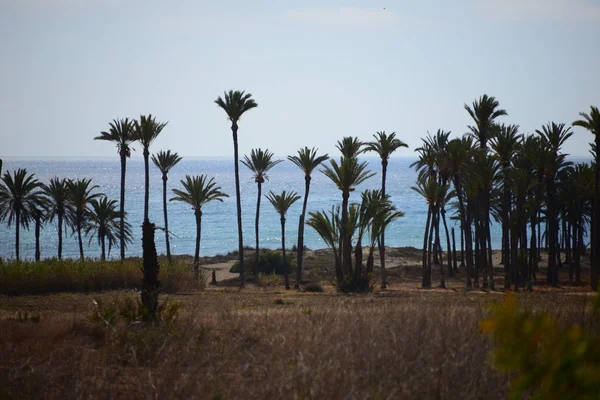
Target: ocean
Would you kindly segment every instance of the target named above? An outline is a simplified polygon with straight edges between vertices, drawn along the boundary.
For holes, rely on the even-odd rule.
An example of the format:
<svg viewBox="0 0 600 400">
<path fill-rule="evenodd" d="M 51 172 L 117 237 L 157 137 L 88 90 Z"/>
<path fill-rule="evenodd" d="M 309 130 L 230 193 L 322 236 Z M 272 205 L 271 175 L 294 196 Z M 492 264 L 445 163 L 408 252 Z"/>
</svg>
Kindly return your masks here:
<svg viewBox="0 0 600 400">
<path fill-rule="evenodd" d="M 180 187 L 185 175 L 205 174 L 214 178 L 223 191 L 231 196 L 223 202 L 212 202 L 203 207 L 201 255 L 210 256 L 226 253 L 238 247 L 233 159 L 184 158 L 170 173 L 168 183 L 169 199 L 172 195 L 171 189 Z M 405 216 L 392 223 L 386 231 L 386 245 L 395 247 L 406 246 L 422 248 L 424 228 L 427 214 L 427 206 L 423 198 L 410 189 L 416 182 L 416 173 L 409 165 L 417 159 L 411 157 L 390 159 L 387 177 L 387 192 L 398 209 L 404 212 Z M 46 184 L 52 176 L 71 178 L 92 178 L 92 183 L 99 186 L 98 191 L 118 201 L 119 197 L 120 173 L 119 158 L 74 159 L 36 159 L 14 158 L 4 159 L 3 171 L 25 168 Z M 286 159 L 268 172 L 269 180 L 263 184 L 260 218 L 260 248 L 281 248 L 281 229 L 279 216 L 264 195 L 271 191 L 279 193 L 292 190 L 304 196 L 304 174 L 293 164 Z M 143 158 L 128 159 L 126 181 L 126 203 L 127 221 L 132 225 L 133 239 L 126 252 L 128 256 L 141 256 L 141 223 L 143 218 L 144 172 Z M 195 222 L 193 210 L 181 202 L 168 202 L 172 254 L 193 254 L 195 247 Z M 257 185 L 248 169 L 240 163 L 240 176 L 244 238 L 244 245 L 255 246 L 254 226 L 257 195 Z M 332 182 L 318 171 L 313 173 L 307 211 L 328 209 L 334 204 L 341 202 L 341 193 Z M 149 217 L 157 226 L 164 226 L 162 204 L 162 183 L 160 171 L 151 162 Z M 41 253 L 43 258 L 56 256 L 58 239 L 56 221 L 45 224 L 41 234 Z M 359 202 L 361 190 L 381 187 L 381 163 L 377 157 L 364 157 L 371 171 L 378 173 L 358 187 L 351 195 L 350 201 Z M 300 199 L 288 210 L 286 226 L 286 245 L 289 249 L 296 243 L 298 222 L 303 203 Z M 15 257 L 15 227 L 8 228 L 5 222 L 0 227 L 0 257 L 8 259 Z M 34 230 L 31 225 L 29 231 L 21 230 L 20 252 L 22 258 L 33 258 L 35 249 Z M 63 241 L 63 257 L 78 258 L 77 237 L 69 230 Z M 325 248 L 325 243 L 311 227 L 305 227 L 305 245 L 312 249 Z M 100 257 L 100 250 L 97 241 L 84 239 L 85 257 Z M 500 225 L 495 223 L 492 227 L 492 246 L 499 249 L 501 242 Z M 157 230 L 156 243 L 158 254 L 165 253 L 164 233 Z M 460 244 L 458 222 L 448 220 L 449 228 L 456 226 L 457 248 Z M 110 257 L 119 257 L 119 248 L 113 248 Z M 453 214 L 454 210 L 448 210 L 448 216 Z M 445 249 L 445 237 L 441 242 Z"/>
</svg>

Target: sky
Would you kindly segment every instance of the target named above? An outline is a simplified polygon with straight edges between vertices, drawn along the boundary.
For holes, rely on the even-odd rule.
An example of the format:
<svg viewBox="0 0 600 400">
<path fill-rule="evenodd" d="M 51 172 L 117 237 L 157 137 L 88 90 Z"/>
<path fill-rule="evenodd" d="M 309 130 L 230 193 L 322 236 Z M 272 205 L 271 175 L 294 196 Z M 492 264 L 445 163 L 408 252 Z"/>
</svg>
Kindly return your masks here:
<svg viewBox="0 0 600 400">
<path fill-rule="evenodd" d="M 335 155 L 335 142 L 347 135 L 369 141 L 376 131 L 394 132 L 410 146 L 397 152 L 399 156 L 412 156 L 426 134 L 441 128 L 461 137 L 471 122 L 463 106 L 484 94 L 495 96 L 509 115 L 500 121 L 520 125 L 522 133 L 532 133 L 550 121 L 570 123 L 593 105 L 600 106 L 600 0 L 484 0 L 360 1 L 306 0 L 302 1 L 186 0 L 0 0 L 0 157 L 116 157 L 116 149 L 109 143 L 92 140 L 114 119 L 150 113 L 168 124 L 150 150 L 168 149 L 188 157 L 231 157 L 232 149 L 230 125 L 225 114 L 213 101 L 227 89 L 249 91 L 259 105 L 240 119 L 239 148 L 242 155 L 256 147 L 267 148 L 282 158 L 307 145 Z M 573 136 L 563 148 L 567 154 L 587 156 L 592 134 L 575 127 Z"/>
</svg>

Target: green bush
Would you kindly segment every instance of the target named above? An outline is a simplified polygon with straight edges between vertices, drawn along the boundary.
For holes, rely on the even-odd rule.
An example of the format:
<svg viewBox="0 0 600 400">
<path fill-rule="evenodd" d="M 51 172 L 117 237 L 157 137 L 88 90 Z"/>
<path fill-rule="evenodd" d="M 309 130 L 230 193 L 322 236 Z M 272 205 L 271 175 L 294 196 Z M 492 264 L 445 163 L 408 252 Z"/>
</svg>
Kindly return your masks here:
<svg viewBox="0 0 600 400">
<path fill-rule="evenodd" d="M 282 253 L 278 251 L 263 252 L 259 257 L 258 272 L 269 275 L 273 274 L 284 275 L 284 265 Z M 249 257 L 245 259 L 245 265 L 246 271 L 250 272 L 254 270 L 255 261 L 255 257 Z M 286 255 L 288 266 L 288 273 L 295 271 L 295 259 L 290 255 Z M 236 262 L 230 269 L 230 273 L 240 273 L 239 262 Z"/>
<path fill-rule="evenodd" d="M 504 302 L 493 307 L 491 316 L 481 323 L 482 331 L 491 334 L 495 343 L 493 354 L 494 364 L 501 370 L 514 373 L 508 398 L 517 400 L 531 394 L 533 399 L 597 399 L 600 392 L 600 338 L 597 333 L 588 330 L 579 325 L 562 325 L 547 312 L 535 313 L 528 310 L 520 310 L 515 295 L 509 295 Z M 594 309 L 599 310 L 597 301 Z"/>
</svg>

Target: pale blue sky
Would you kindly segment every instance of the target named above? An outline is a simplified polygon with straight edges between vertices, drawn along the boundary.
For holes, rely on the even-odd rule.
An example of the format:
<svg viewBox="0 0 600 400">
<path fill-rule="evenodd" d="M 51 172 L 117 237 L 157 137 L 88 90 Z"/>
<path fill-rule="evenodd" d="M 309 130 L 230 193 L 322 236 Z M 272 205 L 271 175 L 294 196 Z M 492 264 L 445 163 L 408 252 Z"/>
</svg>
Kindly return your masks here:
<svg viewBox="0 0 600 400">
<path fill-rule="evenodd" d="M 240 121 L 240 151 L 247 154 L 252 147 L 266 147 L 282 157 L 307 144 L 333 154 L 335 141 L 348 134 L 368 140 L 376 130 L 394 131 L 412 147 L 399 155 L 411 155 L 425 133 L 441 128 L 462 136 L 470 120 L 462 105 L 485 93 L 496 96 L 509 115 L 503 122 L 520 124 L 523 132 L 532 132 L 549 121 L 570 123 L 593 104 L 600 106 L 600 1 L 581 0 L 365 1 L 272 1 L 25 0 L 0 0 L 0 118 L 2 122 L 0 156 L 115 156 L 115 149 L 109 144 L 92 140 L 114 118 L 150 113 L 169 123 L 151 150 L 171 149 L 185 156 L 230 156 L 232 147 L 228 120 L 212 101 L 227 88 L 251 91 L 259 105 Z M 591 134 L 578 129 L 563 150 L 574 155 L 587 155 Z"/>
</svg>

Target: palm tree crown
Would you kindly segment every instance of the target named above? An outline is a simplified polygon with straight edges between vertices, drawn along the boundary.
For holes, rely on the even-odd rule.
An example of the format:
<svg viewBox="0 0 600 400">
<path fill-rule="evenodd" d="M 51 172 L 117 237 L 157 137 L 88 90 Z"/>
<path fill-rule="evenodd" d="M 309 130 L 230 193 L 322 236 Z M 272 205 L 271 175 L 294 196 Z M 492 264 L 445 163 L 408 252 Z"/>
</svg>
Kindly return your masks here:
<svg viewBox="0 0 600 400">
<path fill-rule="evenodd" d="M 33 214 L 36 208 L 41 207 L 42 184 L 36 179 L 34 174 L 28 174 L 26 169 L 19 169 L 11 175 L 8 171 L 1 177 L 0 194 L 0 221 L 7 221 L 9 227 L 14 223 L 19 224 L 26 228 L 33 219 Z"/>
<path fill-rule="evenodd" d="M 288 160 L 295 164 L 299 168 L 305 173 L 305 178 L 310 179 L 312 173 L 318 166 L 329 158 L 327 154 L 317 156 L 318 149 L 305 147 L 297 151 L 298 155 L 292 156 L 288 156 Z"/>
<path fill-rule="evenodd" d="M 152 155 L 151 159 L 157 168 L 161 171 L 163 180 L 167 179 L 168 172 L 177 164 L 183 159 L 175 152 L 171 153 L 171 150 L 163 151 L 162 150 L 157 153 Z"/>
<path fill-rule="evenodd" d="M 373 134 L 375 140 L 371 142 L 367 142 L 365 147 L 365 151 L 370 151 L 375 152 L 379 155 L 383 162 L 385 160 L 387 161 L 392 153 L 402 147 L 408 147 L 408 145 L 396 137 L 395 131 L 388 135 L 385 131 L 378 131 L 374 136 Z"/>
<path fill-rule="evenodd" d="M 241 163 L 251 170 L 256 183 L 264 183 L 266 178 L 268 181 L 268 177 L 266 174 L 271 168 L 278 164 L 284 160 L 272 160 L 273 154 L 268 150 L 264 150 L 260 149 L 252 149 L 249 158 L 246 154 L 243 160 L 241 160 Z"/>
<path fill-rule="evenodd" d="M 148 150 L 153 141 L 157 138 L 164 128 L 169 122 L 161 123 L 156 121 L 156 118 L 150 114 L 147 116 L 141 115 L 139 119 L 134 121 L 134 129 L 133 138 L 142 145 L 145 153 L 148 153 Z"/>
<path fill-rule="evenodd" d="M 481 147 L 485 148 L 491 132 L 495 119 L 499 117 L 508 115 L 504 109 L 499 109 L 499 103 L 495 97 L 485 94 L 477 100 L 473 102 L 471 106 L 464 104 L 464 108 L 475 122 L 475 126 L 469 126 L 470 131 L 480 140 Z"/>
<path fill-rule="evenodd" d="M 599 107 L 591 106 L 591 110 L 589 114 L 582 112 L 578 114 L 583 118 L 575 121 L 571 125 L 581 127 L 589 131 L 596 136 L 600 136 L 600 112 L 598 108 Z"/>
<path fill-rule="evenodd" d="M 245 93 L 245 91 L 236 91 L 230 90 L 224 93 L 224 98 L 218 97 L 214 102 L 227 113 L 228 117 L 232 123 L 237 126 L 237 123 L 243 114 L 247 111 L 258 106 L 250 93 Z"/>
<path fill-rule="evenodd" d="M 292 191 L 288 192 L 284 191 L 280 194 L 276 194 L 271 191 L 266 196 L 275 209 L 280 215 L 282 219 L 285 219 L 285 216 L 288 210 L 295 202 L 301 198 L 296 192 Z"/>
<path fill-rule="evenodd" d="M 360 184 L 375 175 L 366 169 L 368 165 L 367 162 L 359 162 L 357 158 L 342 157 L 339 163 L 332 159 L 329 160 L 330 164 L 323 167 L 322 173 L 332 180 L 341 191 L 347 193 L 354 190 L 355 186 Z"/>
<path fill-rule="evenodd" d="M 108 131 L 102 131 L 99 136 L 95 136 L 94 140 L 100 140 L 112 142 L 116 144 L 118 155 L 126 157 L 130 157 L 132 148 L 130 146 L 135 139 L 134 134 L 134 122 L 127 118 L 123 119 L 115 119 L 109 124 L 110 128 Z"/>
<path fill-rule="evenodd" d="M 176 196 L 170 199 L 170 201 L 179 201 L 190 205 L 195 212 L 201 213 L 202 206 L 211 201 L 218 201 L 222 202 L 224 197 L 230 197 L 221 191 L 221 188 L 217 186 L 217 185 L 213 178 L 208 179 L 206 175 L 192 176 L 186 175 L 185 180 L 180 180 L 185 190 L 171 189 Z"/>
</svg>

